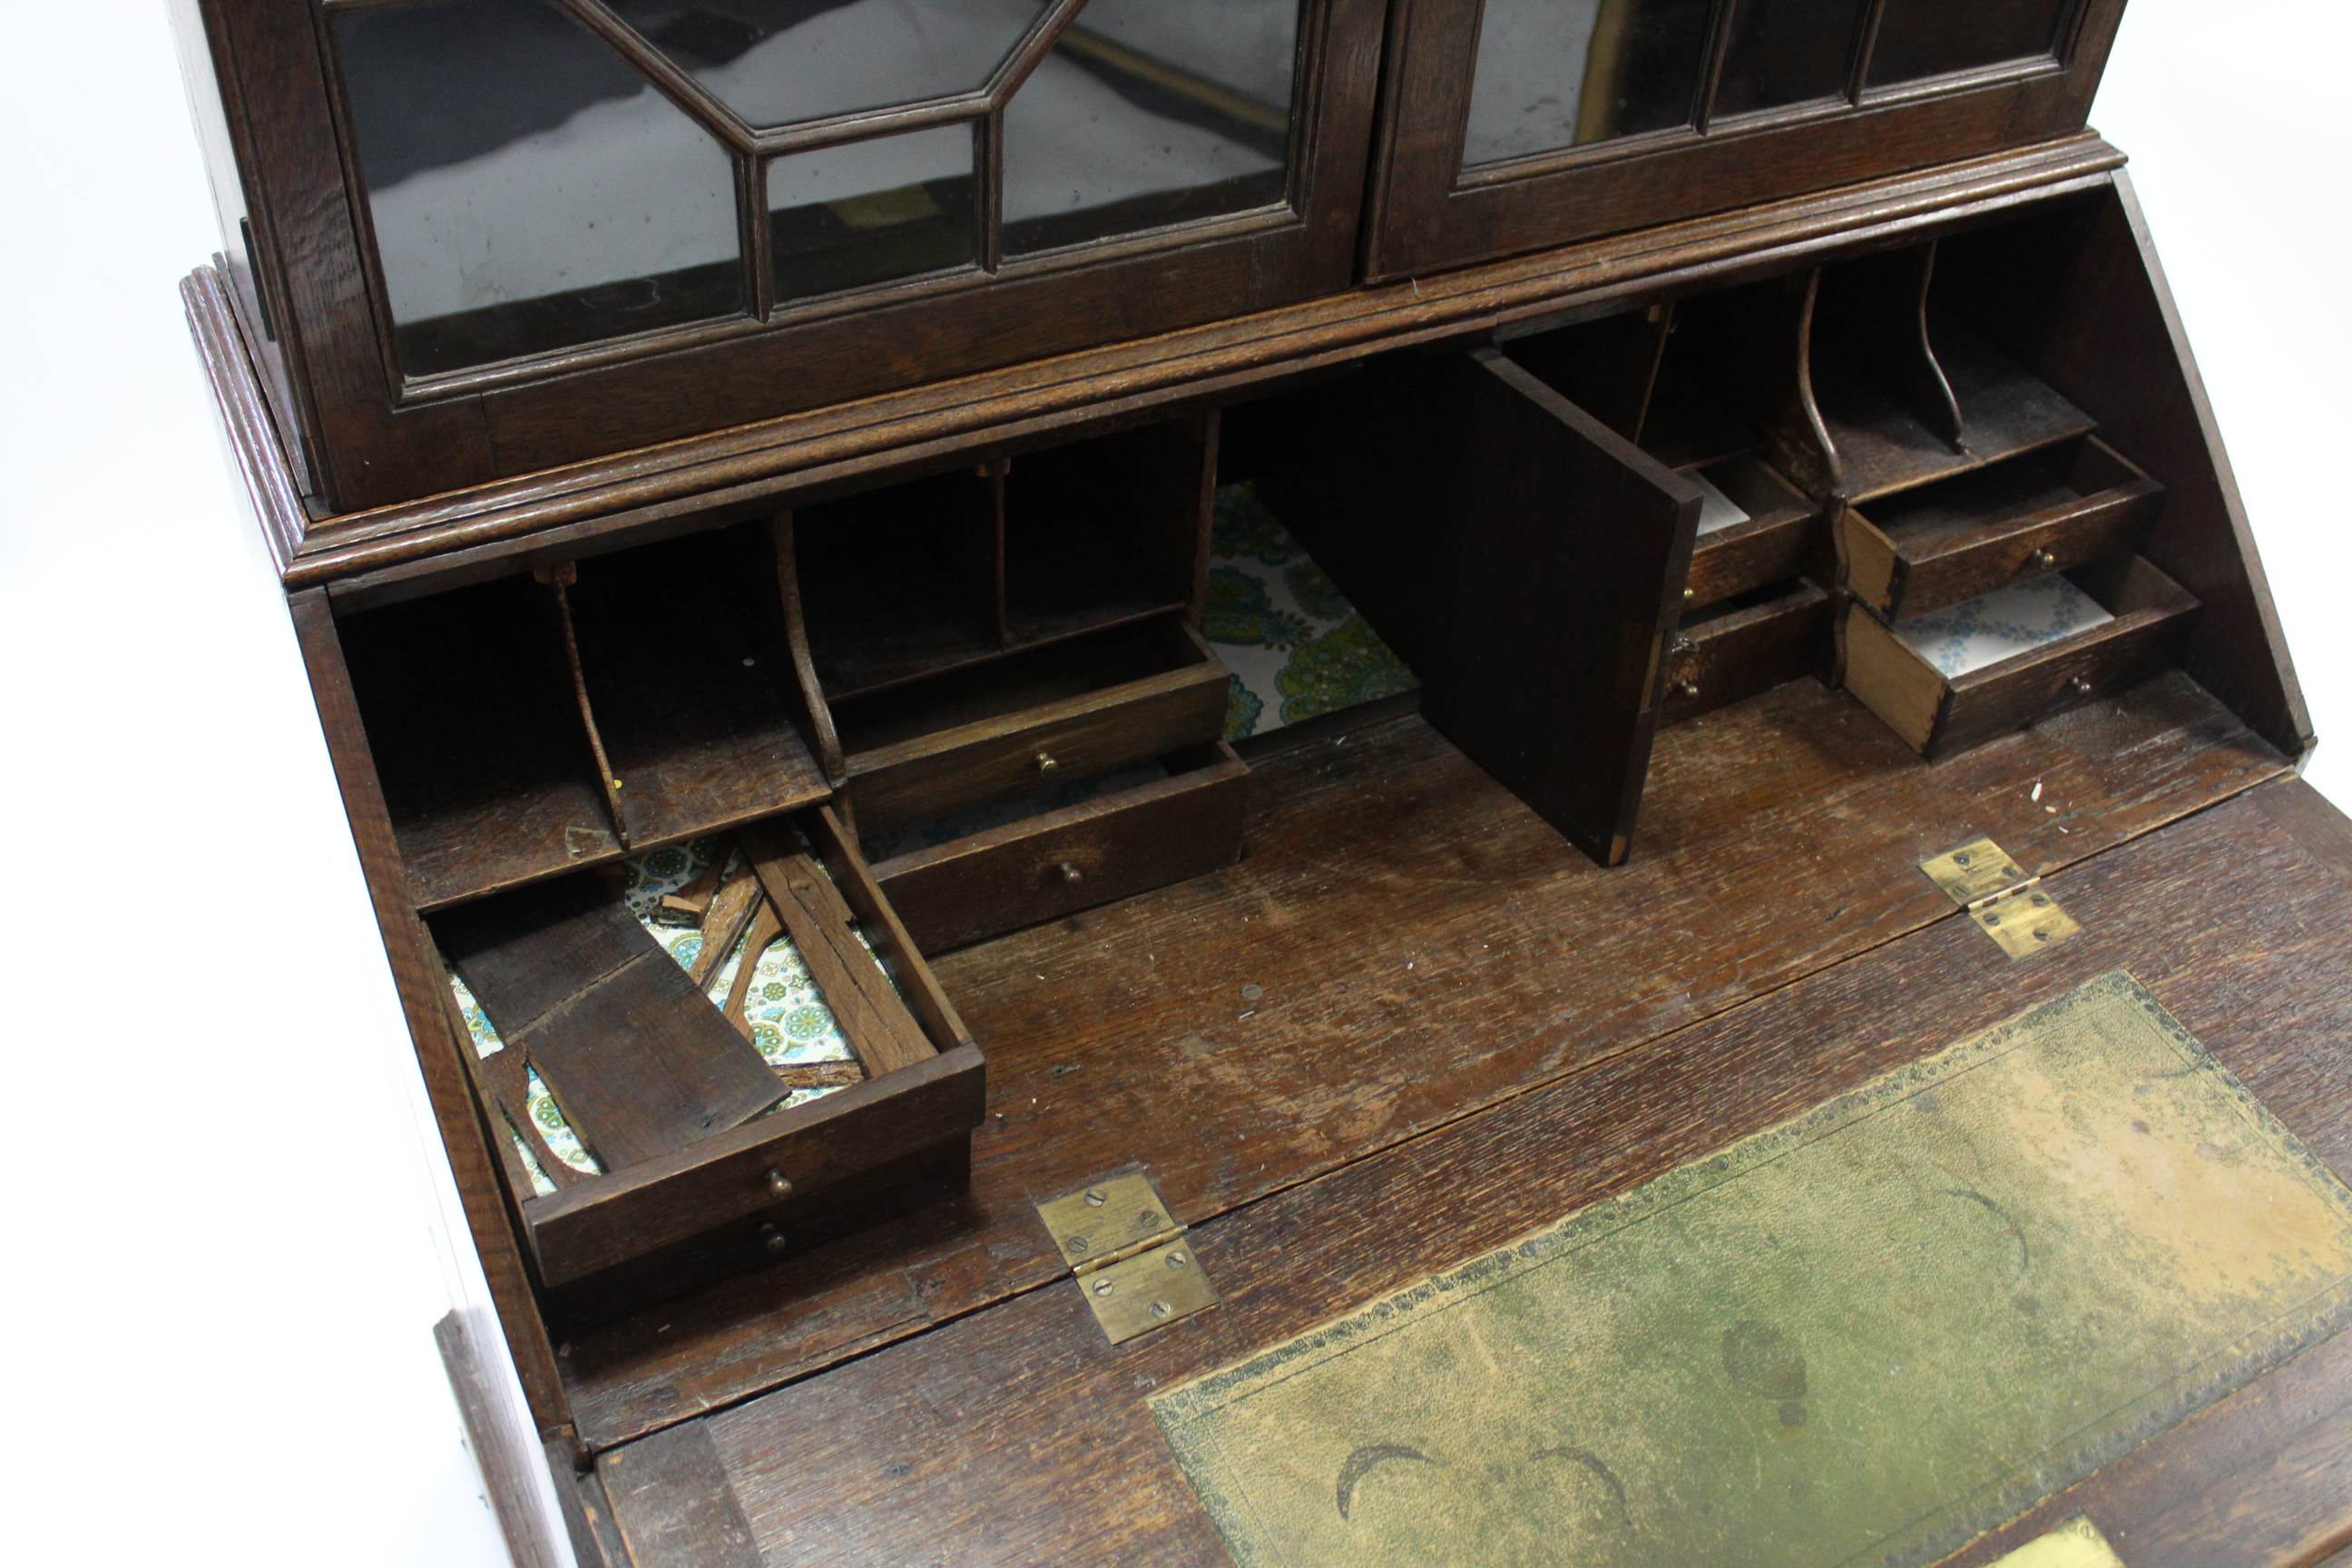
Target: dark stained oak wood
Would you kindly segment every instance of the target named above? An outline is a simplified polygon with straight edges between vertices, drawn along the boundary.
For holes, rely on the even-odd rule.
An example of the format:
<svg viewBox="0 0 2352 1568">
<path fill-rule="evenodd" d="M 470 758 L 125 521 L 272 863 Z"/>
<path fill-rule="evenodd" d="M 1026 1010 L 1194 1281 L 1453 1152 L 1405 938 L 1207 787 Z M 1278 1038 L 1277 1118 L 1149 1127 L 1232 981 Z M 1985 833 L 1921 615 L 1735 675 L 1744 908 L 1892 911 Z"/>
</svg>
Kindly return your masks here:
<svg viewBox="0 0 2352 1568">
<path fill-rule="evenodd" d="M 535 1065 L 580 1138 L 607 1173 L 626 1169 L 738 1126 L 775 1104 L 783 1092 L 757 1050 L 733 1029 L 625 905 L 618 890 L 588 874 L 552 881 L 452 910 L 435 921 L 435 936 L 511 1051 L 521 1052 Z"/>
<path fill-rule="evenodd" d="M 1696 609 L 1810 572 L 1829 582 L 1834 577 L 1820 510 L 1766 463 L 1749 455 L 1706 466 L 1699 472 L 1750 516 L 1748 521 L 1699 535 L 1695 543 L 1685 601 Z"/>
<path fill-rule="evenodd" d="M 420 908 L 430 910 L 616 858 L 624 852 L 567 667 L 563 636 L 550 591 L 523 578 L 508 578 L 449 595 L 345 618 L 341 637 L 409 880 Z"/>
<path fill-rule="evenodd" d="M 503 472 L 509 477 L 803 408 L 890 392 L 931 379 L 1124 341 L 1344 290 L 1352 280 L 1384 9 L 1380 0 L 1309 0 L 1302 6 L 1301 73 L 1286 188 L 1252 210 L 1038 255 L 994 258 L 992 270 L 967 268 L 841 296 L 780 302 L 766 320 L 747 314 L 454 373 L 404 376 L 394 352 L 389 304 L 371 255 L 368 201 L 339 123 L 333 47 L 312 6 L 278 0 L 200 0 L 236 162 L 211 171 L 222 184 L 243 184 L 255 225 L 254 269 L 268 278 L 308 446 L 320 459 L 320 488 L 338 510 L 400 502 Z M 652 56 L 651 72 L 723 126 L 706 92 Z M 868 125 L 903 124 L 924 111 L 898 110 Z"/>
<path fill-rule="evenodd" d="M 289 608 L 340 788 L 426 1091 L 465 1214 L 467 1234 L 480 1262 L 509 1352 L 541 1438 L 573 1446 L 578 1440 L 550 1337 L 538 1313 L 516 1218 L 502 1196 L 494 1131 L 472 1091 L 464 1057 L 473 1047 L 449 1022 L 448 995 L 428 931 L 416 915 L 330 606 L 322 592 L 293 594 Z"/>
<path fill-rule="evenodd" d="M 878 1078 L 938 1054 L 880 970 L 856 939 L 853 915 L 828 877 L 809 855 L 802 853 L 767 825 L 756 825 L 740 836 L 772 906 L 800 952 L 869 1078 Z"/>
<path fill-rule="evenodd" d="M 1219 743 L 1167 757 L 1170 777 L 897 857 L 874 867 L 876 878 L 919 945 L 937 953 L 1222 868 L 1235 862 L 1243 852 L 1248 772 L 1228 744 Z"/>
<path fill-rule="evenodd" d="M 2057 61 L 2043 59 L 1948 79 L 1942 84 L 1864 93 L 1859 108 L 1804 106 L 1709 127 L 1597 144 L 1464 171 L 1465 138 L 1482 7 L 1473 0 L 1406 0 L 1393 6 L 1384 70 L 1387 110 L 1375 138 L 1376 172 L 1366 214 L 1365 276 L 1374 282 L 1435 272 L 1482 260 L 1739 205 L 2068 133 L 2084 124 L 2124 3 L 2095 0 L 2082 7 Z M 1728 6 L 1712 12 L 1717 26 L 1728 19 Z"/>
<path fill-rule="evenodd" d="M 866 831 L 921 821 L 976 802 L 1014 794 L 1043 780 L 1087 774 L 1218 738 L 1223 730 L 1229 674 L 1208 645 L 1173 615 L 1034 649 L 999 664 L 972 668 L 835 708 L 850 777 L 845 793 Z"/>
<path fill-rule="evenodd" d="M 659 1435 L 635 1447 L 607 1455 L 599 1459 L 598 1474 L 634 1568 L 764 1568 L 765 1561 L 725 1480 L 723 1469 L 704 1424 L 693 1421 Z"/>
<path fill-rule="evenodd" d="M 586 1430 L 599 1447 L 731 1402 L 1047 1280 L 1060 1268 L 1028 1205 L 1136 1160 L 1148 1164 L 1177 1218 L 1196 1223 L 1452 1121 L 1944 918 L 1950 903 L 1910 867 L 1918 858 L 1989 833 L 2034 872 L 2053 871 L 2286 771 L 2276 753 L 2177 674 L 1928 767 L 1859 704 L 1805 679 L 1660 732 L 1645 805 L 1644 850 L 1617 871 L 1597 868 L 1415 718 L 1264 756 L 1255 766 L 1247 856 L 1231 869 L 945 956 L 939 975 L 991 1056 L 991 1096 L 968 1197 L 574 1338 L 565 1373 Z"/>
<path fill-rule="evenodd" d="M 2314 860 L 2252 800 L 2237 799 L 2066 868 L 2048 884 L 2085 930 L 2066 946 L 2015 964 L 1954 913 L 1764 997 L 1194 1228 L 1191 1241 L 1223 1300 L 1218 1309 L 1117 1348 L 1107 1346 L 1073 1286 L 1060 1282 L 709 1418 L 708 1430 L 733 1496 L 770 1559 L 843 1563 L 1115 1562 L 1124 1564 L 1222 1563 L 1226 1558 L 1148 1413 L 1149 1391 L 1229 1362 L 1769 1126 L 2120 965 L 2130 969 L 2325 1162 L 2352 1172 L 2352 1063 L 2323 1044 L 2352 1033 L 2352 960 L 2340 937 L 2352 914 L 2352 888 Z M 2129 1561 L 2226 1567 L 2309 1563 L 2352 1531 L 2343 1406 L 2352 1389 L 2352 1359 L 2340 1342 L 2313 1351 L 2093 1480 L 2082 1495 Z M 1877 862 L 1886 881 L 1923 881 L 1906 858 Z"/>
<path fill-rule="evenodd" d="M 1514 363 L 1490 349 L 1443 367 L 1457 426 L 1444 477 L 1448 488 L 1444 559 L 1429 566 L 1434 588 L 1429 643 L 1420 667 L 1427 720 L 1601 865 L 1618 865 L 1627 855 L 1648 767 L 1666 644 L 1680 614 L 1701 501 L 1700 493 Z"/>
<path fill-rule="evenodd" d="M 775 681 L 793 681 L 792 672 L 757 656 L 758 644 L 744 628 L 751 617 L 735 603 L 757 586 L 733 581 L 720 541 L 706 535 L 582 563 L 569 595 L 589 700 L 616 779 L 620 822 L 633 848 L 691 837 L 824 799 L 829 788 Z"/>
<path fill-rule="evenodd" d="M 2069 576 L 2114 616 L 2114 619 L 1948 679 L 1865 608 L 1850 605 L 1843 629 L 1843 682 L 1931 762 L 2098 696 L 2122 691 L 2181 661 L 2200 607 L 2195 599 L 2138 556 L 2126 555 L 2075 569 Z"/>
<path fill-rule="evenodd" d="M 1779 268 L 2031 201 L 2106 185 L 2122 154 L 2089 134 L 1658 228 L 1633 241 L 1597 241 L 1440 278 L 1405 281 L 1118 345 L 1071 353 L 695 437 L 325 520 L 312 525 L 286 576 L 289 586 L 331 583 L 349 603 L 419 592 L 422 579 L 453 580 L 583 553 L 608 535 L 645 537 L 763 515 L 789 499 L 866 489 L 882 474 L 950 468 L 980 451 L 1047 440 L 1074 422 L 1164 416 L 1164 411 L 1343 363 L 1380 348 L 1475 337 L 1511 323 L 1558 315 L 1569 296 L 1588 310 L 1719 277 Z M 255 453 L 255 461 L 285 465 L 283 450 Z"/>
<path fill-rule="evenodd" d="M 1830 594 L 1801 579 L 1783 591 L 1764 590 L 1756 603 L 1723 608 L 1717 613 L 1686 619 L 1674 639 L 1667 662 L 1666 689 L 1659 711 L 1661 724 L 1677 723 L 1740 700 L 1789 680 L 1828 672 L 1834 655 L 1834 606 Z"/>
<path fill-rule="evenodd" d="M 2284 752 L 2300 757 L 2314 743 L 2311 724 L 2285 647 L 2263 568 L 2194 359 L 2129 180 L 2117 173 L 2110 199 L 2055 204 L 2026 221 L 1953 235 L 1942 244 L 1937 291 L 1940 305 L 2098 421 L 2102 437 L 2166 488 L 2166 504 L 2141 552 L 2205 605 L 2186 658 L 2189 671 Z"/>
<path fill-rule="evenodd" d="M 2053 462 L 2030 458 L 1970 473 L 1949 482 L 1841 515 L 1848 586 L 1863 603 L 1890 620 L 1955 604 L 2022 579 L 2091 563 L 2140 545 L 2162 508 L 2162 488 L 2094 437 Z"/>
</svg>

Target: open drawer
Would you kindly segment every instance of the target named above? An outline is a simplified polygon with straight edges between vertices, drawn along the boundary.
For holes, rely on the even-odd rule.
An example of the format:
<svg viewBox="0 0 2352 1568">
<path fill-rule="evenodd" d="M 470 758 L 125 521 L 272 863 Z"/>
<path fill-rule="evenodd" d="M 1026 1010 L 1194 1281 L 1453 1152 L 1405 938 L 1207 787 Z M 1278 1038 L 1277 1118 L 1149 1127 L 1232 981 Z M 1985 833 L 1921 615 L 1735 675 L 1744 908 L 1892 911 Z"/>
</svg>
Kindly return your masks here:
<svg viewBox="0 0 2352 1568">
<path fill-rule="evenodd" d="M 1924 616 L 1891 626 L 1857 604 L 1848 607 L 1845 632 L 1845 687 L 1930 761 L 2095 698 L 2123 690 L 2182 660 L 2200 606 L 2196 598 L 2140 556 L 2128 553 L 1976 598 L 1940 615 Z"/>
<path fill-rule="evenodd" d="M 1829 594 L 1802 579 L 1747 595 L 1687 616 L 1673 645 L 1660 722 L 1672 724 L 1733 703 L 1804 675 L 1825 671 L 1832 664 L 1834 648 L 1834 605 Z"/>
<path fill-rule="evenodd" d="M 1103 776 L 1101 792 L 1072 791 L 1082 797 L 1063 805 L 1024 798 L 988 815 L 1008 819 L 987 826 L 948 821 L 939 830 L 955 836 L 929 845 L 914 831 L 887 836 L 896 853 L 876 860 L 873 873 L 919 944 L 929 952 L 943 951 L 1223 868 L 1241 858 L 1249 769 L 1222 741 L 1184 749 Z"/>
<path fill-rule="evenodd" d="M 830 806 L 745 826 L 729 838 L 655 851 L 614 871 L 581 873 L 474 902 L 433 918 L 430 931 L 452 973 L 451 1017 L 497 1145 L 550 1312 L 562 1322 L 593 1321 L 715 1278 L 787 1258 L 826 1239 L 964 1188 L 971 1133 L 982 1121 L 984 1061 Z M 835 1059 L 802 1061 L 787 1041 L 806 1035 Z"/>
<path fill-rule="evenodd" d="M 2136 548 L 2146 538 L 2162 505 L 2163 487 L 2095 436 L 2065 447 L 2025 457 L 1872 504 L 1845 510 L 1840 520 L 1849 586 L 1860 600 L 1889 621 L 1959 603 L 2026 577 L 2083 564 Z"/>
<path fill-rule="evenodd" d="M 1170 614 L 1070 638 L 834 703 L 831 712 L 849 772 L 846 794 L 862 832 L 917 822 L 1039 784 L 1087 774 L 1218 739 L 1224 724 L 1229 675 L 1215 654 L 1182 619 Z"/>
</svg>

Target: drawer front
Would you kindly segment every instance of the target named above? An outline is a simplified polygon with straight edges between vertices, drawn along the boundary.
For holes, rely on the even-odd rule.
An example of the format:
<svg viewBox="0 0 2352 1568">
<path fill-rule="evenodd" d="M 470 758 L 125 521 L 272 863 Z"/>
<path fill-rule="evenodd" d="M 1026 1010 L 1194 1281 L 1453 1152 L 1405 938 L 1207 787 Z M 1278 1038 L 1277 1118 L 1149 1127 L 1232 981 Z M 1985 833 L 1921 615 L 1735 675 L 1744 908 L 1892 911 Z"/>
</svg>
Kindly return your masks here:
<svg viewBox="0 0 2352 1568">
<path fill-rule="evenodd" d="M 1828 593 L 1805 582 L 1792 591 L 1768 603 L 1697 623 L 1678 636 L 1667 676 L 1668 684 L 1661 707 L 1661 722 L 1672 724 L 1727 705 L 1801 676 L 1827 669 L 1833 657 L 1833 604 Z"/>
<path fill-rule="evenodd" d="M 2075 504 L 2025 517 L 1927 552 L 1889 547 L 1889 541 L 1851 512 L 1844 518 L 1851 586 L 1858 598 L 1889 620 L 1948 606 L 2029 578 L 2092 563 L 2137 547 L 2151 530 L 2163 501 L 2163 487 L 2145 478 L 2087 496 Z"/>
<path fill-rule="evenodd" d="M 734 1222 L 764 1223 L 780 1212 L 805 1227 L 845 1208 L 835 1197 L 868 1173 L 919 1151 L 964 1137 L 984 1120 L 985 1064 L 976 1047 L 965 1045 L 917 1064 L 753 1121 L 658 1160 L 650 1161 L 521 1205 L 542 1281 L 550 1290 L 622 1278 L 639 1260 L 698 1239 Z M 780 1198 L 774 1177 L 787 1184 Z"/>
<path fill-rule="evenodd" d="M 847 793 L 862 831 L 917 822 L 974 803 L 1018 792 L 1052 778 L 1090 773 L 1219 739 L 1223 731 L 1229 679 L 1223 663 L 1208 654 L 1203 661 L 1105 690 L 851 755 Z"/>
<path fill-rule="evenodd" d="M 1924 754 L 1931 761 L 2096 699 L 2120 692 L 2184 661 L 2199 605 L 2193 598 L 2178 605 L 2133 612 L 2029 658 L 2012 660 L 1951 681 Z"/>
<path fill-rule="evenodd" d="M 875 875 L 919 947 L 931 952 L 965 944 L 1223 868 L 1240 858 L 1249 771 L 1227 744 L 1217 742 L 1203 764 L 1171 777 L 876 865 Z"/>
</svg>

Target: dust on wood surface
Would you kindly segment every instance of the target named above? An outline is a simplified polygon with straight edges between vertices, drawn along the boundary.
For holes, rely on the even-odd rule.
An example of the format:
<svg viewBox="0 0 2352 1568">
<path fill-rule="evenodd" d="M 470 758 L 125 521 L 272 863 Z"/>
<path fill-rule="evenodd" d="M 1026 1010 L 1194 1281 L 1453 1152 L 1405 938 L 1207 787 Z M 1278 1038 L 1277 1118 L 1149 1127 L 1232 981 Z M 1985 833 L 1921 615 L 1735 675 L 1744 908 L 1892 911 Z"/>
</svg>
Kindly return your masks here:
<svg viewBox="0 0 2352 1568">
<path fill-rule="evenodd" d="M 1247 1568 L 1476 1563 L 1754 1567 L 1928 1563 L 2337 1329 L 2352 1315 L 2352 1197 L 2124 971 L 2115 971 L 1972 1040 L 1238 1364 L 1151 1398 L 1154 1413 L 1236 1560 Z"/>
</svg>

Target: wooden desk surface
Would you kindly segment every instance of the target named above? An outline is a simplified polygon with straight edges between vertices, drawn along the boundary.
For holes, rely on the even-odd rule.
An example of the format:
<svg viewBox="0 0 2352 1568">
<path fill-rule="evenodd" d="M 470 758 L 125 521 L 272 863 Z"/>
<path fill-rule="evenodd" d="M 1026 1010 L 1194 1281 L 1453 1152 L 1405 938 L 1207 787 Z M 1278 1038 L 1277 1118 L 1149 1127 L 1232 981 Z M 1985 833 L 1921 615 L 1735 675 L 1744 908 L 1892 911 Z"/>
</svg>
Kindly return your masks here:
<svg viewBox="0 0 2352 1568">
<path fill-rule="evenodd" d="M 1248 858 L 1233 871 L 946 957 L 939 971 L 992 1056 L 991 1114 L 965 1203 L 574 1338 L 563 1363 L 619 1510 L 644 1531 L 678 1498 L 704 1499 L 668 1537 L 698 1563 L 730 1563 L 729 1538 L 782 1563 L 1223 1563 L 1225 1554 L 1147 1413 L 1148 1391 L 1221 1364 L 1779 1121 L 2119 964 L 2134 972 L 2325 1161 L 2352 1173 L 2352 828 L 2194 686 L 2177 676 L 1931 768 L 1916 762 L 1851 700 L 1802 681 L 1667 734 L 1633 866 L 1597 870 L 1413 718 L 1263 760 Z M 2133 1563 L 2310 1563 L 2352 1537 L 2352 1347 L 2313 1351 L 2041 1510 L 2035 1520 L 2088 1508 Z M 1104 1344 L 1029 1205 L 1133 1160 L 1147 1165 L 1225 1299 L 1221 1308 L 1115 1349 Z M 2056 952 L 2011 965 L 1915 871 L 1916 859 L 1984 832 L 2043 874 L 2086 933 Z M 2032 1520 L 1954 1561 L 1987 1562 Z"/>
</svg>

